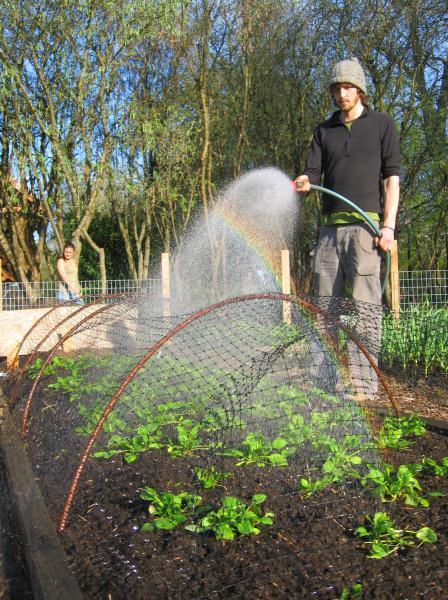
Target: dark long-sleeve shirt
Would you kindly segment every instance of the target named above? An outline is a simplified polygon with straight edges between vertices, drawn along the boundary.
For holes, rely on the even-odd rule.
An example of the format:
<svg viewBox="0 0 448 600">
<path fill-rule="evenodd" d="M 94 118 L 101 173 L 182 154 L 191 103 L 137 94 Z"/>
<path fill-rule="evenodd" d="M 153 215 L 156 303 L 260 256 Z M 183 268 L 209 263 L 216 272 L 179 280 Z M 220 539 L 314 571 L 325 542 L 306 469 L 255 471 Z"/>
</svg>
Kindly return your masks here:
<svg viewBox="0 0 448 600">
<path fill-rule="evenodd" d="M 352 122 L 350 129 L 339 120 L 340 111 L 336 111 L 329 119 L 316 127 L 304 174 L 306 174 L 312 184 L 322 185 L 346 197 L 365 211 L 381 213 L 382 179 L 394 175 L 399 175 L 400 165 L 400 149 L 397 131 L 393 121 L 387 114 L 369 111 L 366 107 L 360 117 Z M 322 209 L 324 214 L 350 210 L 346 204 L 324 193 Z"/>
</svg>

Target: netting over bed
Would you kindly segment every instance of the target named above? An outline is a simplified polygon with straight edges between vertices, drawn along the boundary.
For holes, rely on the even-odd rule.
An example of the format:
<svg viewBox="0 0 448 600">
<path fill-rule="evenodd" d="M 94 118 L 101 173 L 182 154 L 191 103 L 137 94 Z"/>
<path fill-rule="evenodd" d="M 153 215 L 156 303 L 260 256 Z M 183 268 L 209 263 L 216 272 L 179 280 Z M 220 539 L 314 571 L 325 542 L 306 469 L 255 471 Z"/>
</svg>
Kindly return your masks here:
<svg viewBox="0 0 448 600">
<path fill-rule="evenodd" d="M 20 379 L 15 411 L 21 419 L 31 459 L 53 518 L 65 529 L 63 537 L 84 586 L 100 598 L 105 589 L 146 598 L 149 572 L 154 597 L 200 597 L 214 590 L 219 594 L 234 588 L 242 593 L 253 569 L 273 572 L 297 561 L 291 553 L 291 541 L 303 534 L 300 523 L 304 513 L 350 515 L 360 512 L 363 493 L 353 473 L 359 463 L 377 461 L 372 436 L 376 421 L 370 409 L 380 396 L 388 397 L 376 365 L 378 350 L 377 308 L 347 300 L 314 302 L 271 293 L 230 299 L 190 314 L 172 318 L 155 317 L 140 296 L 124 296 L 86 307 L 62 319 L 59 327 L 48 321 L 53 346 L 35 354 Z M 220 572 L 221 561 L 226 561 L 226 571 Z M 232 539 L 223 545 L 219 539 Z"/>
</svg>

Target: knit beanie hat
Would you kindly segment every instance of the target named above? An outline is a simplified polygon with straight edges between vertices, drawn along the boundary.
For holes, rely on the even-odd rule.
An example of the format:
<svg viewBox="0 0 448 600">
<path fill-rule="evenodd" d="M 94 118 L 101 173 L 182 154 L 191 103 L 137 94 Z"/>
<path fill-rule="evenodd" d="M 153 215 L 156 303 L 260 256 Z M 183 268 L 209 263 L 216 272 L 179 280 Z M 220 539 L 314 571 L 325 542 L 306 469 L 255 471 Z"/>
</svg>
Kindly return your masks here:
<svg viewBox="0 0 448 600">
<path fill-rule="evenodd" d="M 340 61 L 334 65 L 330 82 L 330 88 L 333 84 L 340 83 L 349 83 L 359 88 L 362 92 L 366 93 L 366 81 L 364 72 L 357 58 L 352 56 L 350 59 Z"/>
</svg>

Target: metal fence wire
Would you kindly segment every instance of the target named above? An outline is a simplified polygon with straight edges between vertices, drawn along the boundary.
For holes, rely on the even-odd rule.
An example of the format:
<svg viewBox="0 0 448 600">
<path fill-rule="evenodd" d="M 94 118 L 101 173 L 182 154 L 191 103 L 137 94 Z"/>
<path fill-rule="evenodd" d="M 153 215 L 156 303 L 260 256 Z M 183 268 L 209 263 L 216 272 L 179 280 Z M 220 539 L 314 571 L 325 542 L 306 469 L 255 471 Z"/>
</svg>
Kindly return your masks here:
<svg viewBox="0 0 448 600">
<path fill-rule="evenodd" d="M 412 305 L 423 304 L 436 308 L 448 307 L 448 270 L 421 270 L 417 271 L 399 271 L 400 305 L 402 309 Z M 3 283 L 2 288 L 0 310 L 18 310 L 32 308 L 45 308 L 55 304 L 55 297 L 59 282 L 53 281 L 46 282 L 33 282 L 29 283 L 13 282 Z M 145 291 L 152 295 L 162 295 L 162 280 L 154 278 L 145 280 L 107 280 L 104 288 L 100 280 L 80 281 L 83 299 L 87 303 L 100 294 L 114 294 Z"/>
<path fill-rule="evenodd" d="M 436 308 L 448 307 L 448 271 L 444 270 L 421 270 L 417 271 L 399 271 L 400 305 L 403 308 L 417 304 L 424 304 Z"/>
<path fill-rule="evenodd" d="M 1 304 L 1 310 L 17 310 L 35 308 L 44 308 L 53 306 L 56 302 L 56 292 L 60 283 L 56 281 L 49 281 L 45 282 L 32 282 L 28 283 L 16 282 L 2 283 Z M 133 280 L 107 280 L 104 287 L 102 281 L 96 280 L 80 281 L 82 297 L 85 303 L 89 303 L 99 295 L 109 295 L 133 292 L 146 292 L 152 295 L 161 295 L 161 279 Z"/>
</svg>

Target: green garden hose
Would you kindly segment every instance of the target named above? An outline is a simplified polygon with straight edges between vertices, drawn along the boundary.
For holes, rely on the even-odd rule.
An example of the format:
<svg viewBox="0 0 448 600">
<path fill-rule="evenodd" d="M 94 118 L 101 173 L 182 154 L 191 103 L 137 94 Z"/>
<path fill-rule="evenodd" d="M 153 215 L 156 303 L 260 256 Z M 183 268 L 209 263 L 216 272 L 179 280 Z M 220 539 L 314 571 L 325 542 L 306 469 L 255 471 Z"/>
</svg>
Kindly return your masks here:
<svg viewBox="0 0 448 600">
<path fill-rule="evenodd" d="M 310 186 L 312 190 L 319 191 L 332 196 L 338 199 L 346 204 L 356 211 L 357 213 L 361 215 L 376 237 L 381 237 L 381 231 L 369 215 L 364 212 L 360 207 L 345 197 L 327 188 L 317 185 L 311 184 Z M 390 268 L 390 251 L 385 253 L 385 269 L 384 278 L 381 287 L 381 293 L 384 293 L 385 287 L 386 287 Z"/>
</svg>

